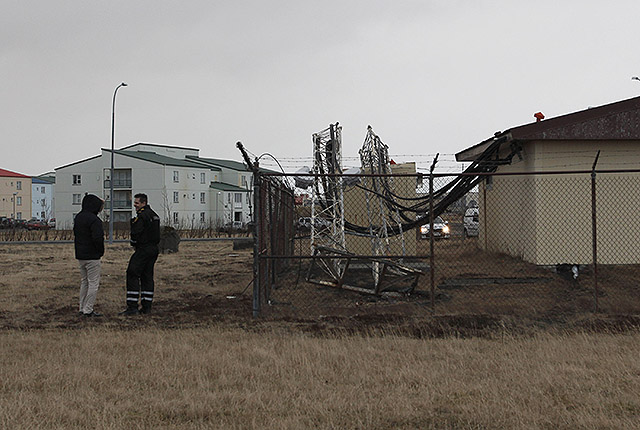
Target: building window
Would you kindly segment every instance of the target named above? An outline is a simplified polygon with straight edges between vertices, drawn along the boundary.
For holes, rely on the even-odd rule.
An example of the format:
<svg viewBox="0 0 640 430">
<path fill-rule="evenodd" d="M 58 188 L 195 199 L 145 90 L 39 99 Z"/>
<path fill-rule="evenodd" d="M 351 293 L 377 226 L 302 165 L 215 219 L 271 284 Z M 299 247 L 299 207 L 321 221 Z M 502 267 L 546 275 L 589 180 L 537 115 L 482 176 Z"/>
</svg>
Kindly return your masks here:
<svg viewBox="0 0 640 430">
<path fill-rule="evenodd" d="M 179 181 L 179 171 L 173 171 L 173 181 L 174 183 L 178 183 Z"/>
<path fill-rule="evenodd" d="M 205 222 L 205 212 L 201 212 L 200 215 L 200 222 L 203 223 Z"/>
<path fill-rule="evenodd" d="M 81 204 L 81 194 L 72 194 L 73 200 L 72 204 L 77 205 Z"/>
<path fill-rule="evenodd" d="M 41 206 L 45 206 L 46 202 L 46 201 L 45 199 L 41 199 L 41 203 L 40 201 Z"/>
<path fill-rule="evenodd" d="M 74 174 L 73 177 L 73 185 L 81 185 L 81 175 L 79 174 Z"/>
<path fill-rule="evenodd" d="M 234 221 L 237 222 L 242 222 L 242 212 L 235 212 L 234 215 Z"/>
<path fill-rule="evenodd" d="M 244 176 L 241 176 L 241 186 L 244 188 L 248 187 L 247 186 L 247 180 L 246 176 L 242 175 Z"/>
<path fill-rule="evenodd" d="M 201 174 L 200 172 L 200 182 L 201 184 L 205 184 L 206 182 L 206 175 L 203 171 Z"/>
<path fill-rule="evenodd" d="M 229 205 L 231 202 L 231 193 L 227 193 L 227 198 Z"/>
<path fill-rule="evenodd" d="M 22 198 L 21 196 L 17 196 L 16 199 L 16 205 L 21 206 L 22 204 Z"/>
<path fill-rule="evenodd" d="M 238 205 L 242 205 L 242 193 L 234 193 L 234 200 L 237 206 Z"/>
<path fill-rule="evenodd" d="M 16 181 L 16 188 L 17 190 L 21 190 L 22 189 L 22 185 L 21 181 Z"/>
<path fill-rule="evenodd" d="M 249 193 L 244 194 L 246 195 L 246 204 L 249 205 L 250 203 L 250 197 Z"/>
<path fill-rule="evenodd" d="M 22 219 L 22 214 L 21 212 L 17 212 L 16 217 L 18 219 Z"/>
<path fill-rule="evenodd" d="M 175 203 L 179 203 L 179 192 L 175 191 L 174 193 L 173 191 L 173 202 Z"/>
<path fill-rule="evenodd" d="M 179 220 L 178 216 L 178 212 L 174 212 L 173 215 L 173 224 L 176 225 L 178 224 L 178 220 Z"/>
<path fill-rule="evenodd" d="M 43 187 L 45 186 L 41 187 L 41 193 L 43 193 L 44 195 L 45 191 L 45 187 Z"/>
<path fill-rule="evenodd" d="M 200 195 L 200 203 L 204 204 L 205 202 L 205 192 L 201 192 Z"/>
<path fill-rule="evenodd" d="M 41 219 L 45 219 L 45 212 L 41 212 L 40 215 Z"/>
</svg>

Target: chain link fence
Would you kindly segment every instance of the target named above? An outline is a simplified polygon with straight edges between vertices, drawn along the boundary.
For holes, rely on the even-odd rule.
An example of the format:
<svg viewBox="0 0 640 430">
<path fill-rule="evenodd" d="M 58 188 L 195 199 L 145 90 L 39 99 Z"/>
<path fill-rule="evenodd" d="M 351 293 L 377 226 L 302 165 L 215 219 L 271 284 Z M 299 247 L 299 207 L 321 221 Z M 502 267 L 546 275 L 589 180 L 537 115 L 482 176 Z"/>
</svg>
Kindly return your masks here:
<svg viewBox="0 0 640 430">
<path fill-rule="evenodd" d="M 463 175 L 325 175 L 342 192 L 328 199 L 310 189 L 295 198 L 290 183 L 293 175 L 258 176 L 256 184 L 256 231 L 254 315 L 288 315 L 301 318 L 400 313 L 404 315 L 489 314 L 548 320 L 595 312 L 610 314 L 631 314 L 640 312 L 640 230 L 634 220 L 640 188 L 640 171 L 609 172 L 545 172 L 530 174 L 486 174 L 461 191 L 441 193 Z M 326 208 L 337 207 L 345 216 L 336 220 Z"/>
</svg>

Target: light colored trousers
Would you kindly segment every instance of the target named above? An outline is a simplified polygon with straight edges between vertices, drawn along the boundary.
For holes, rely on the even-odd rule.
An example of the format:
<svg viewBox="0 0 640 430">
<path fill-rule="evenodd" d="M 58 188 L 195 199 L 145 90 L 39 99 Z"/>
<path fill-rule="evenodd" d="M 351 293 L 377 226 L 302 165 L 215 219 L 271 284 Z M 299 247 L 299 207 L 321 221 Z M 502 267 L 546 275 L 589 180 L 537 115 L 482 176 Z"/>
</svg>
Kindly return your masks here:
<svg viewBox="0 0 640 430">
<path fill-rule="evenodd" d="M 93 307 L 95 303 L 101 274 L 101 260 L 78 260 L 81 276 L 81 281 L 79 299 L 79 311 L 86 314 L 93 312 Z"/>
</svg>

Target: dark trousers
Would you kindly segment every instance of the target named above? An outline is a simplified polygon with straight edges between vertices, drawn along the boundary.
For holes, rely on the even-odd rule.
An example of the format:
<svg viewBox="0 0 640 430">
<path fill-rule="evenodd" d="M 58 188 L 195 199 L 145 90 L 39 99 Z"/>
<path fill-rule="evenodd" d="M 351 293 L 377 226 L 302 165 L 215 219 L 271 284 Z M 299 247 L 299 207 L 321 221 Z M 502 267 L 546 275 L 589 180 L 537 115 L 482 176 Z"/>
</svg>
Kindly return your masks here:
<svg viewBox="0 0 640 430">
<path fill-rule="evenodd" d="M 130 258 L 126 274 L 126 287 L 127 291 L 126 300 L 128 308 L 138 308 L 138 302 L 141 294 L 141 304 L 143 309 L 150 309 L 153 300 L 154 288 L 154 265 L 158 256 L 158 246 L 145 246 L 137 248 L 134 253 Z"/>
</svg>

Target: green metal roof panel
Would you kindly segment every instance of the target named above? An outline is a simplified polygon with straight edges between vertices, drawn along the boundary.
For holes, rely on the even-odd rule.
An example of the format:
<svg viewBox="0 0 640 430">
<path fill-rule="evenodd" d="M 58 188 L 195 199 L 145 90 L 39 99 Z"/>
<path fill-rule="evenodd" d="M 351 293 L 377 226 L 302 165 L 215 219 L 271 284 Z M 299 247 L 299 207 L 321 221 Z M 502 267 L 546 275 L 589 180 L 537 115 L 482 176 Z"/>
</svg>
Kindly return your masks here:
<svg viewBox="0 0 640 430">
<path fill-rule="evenodd" d="M 115 150 L 114 153 L 150 162 L 167 166 L 201 168 L 204 166 L 185 159 L 179 159 L 157 154 L 157 153 L 142 151 L 131 151 Z"/>
<path fill-rule="evenodd" d="M 211 165 L 219 166 L 230 169 L 234 170 L 239 171 L 251 172 L 251 169 L 248 168 L 245 163 L 240 162 L 231 160 L 208 158 L 199 157 L 187 155 L 187 158 L 191 160 L 198 160 L 204 163 Z M 258 169 L 262 172 L 269 173 L 278 173 L 268 169 L 260 168 Z"/>
<path fill-rule="evenodd" d="M 249 189 L 245 189 L 235 185 L 219 182 L 212 182 L 210 186 L 210 188 L 216 189 L 221 191 L 238 192 L 249 192 L 253 190 Z"/>
<path fill-rule="evenodd" d="M 164 148 L 169 148 L 173 149 L 186 150 L 198 151 L 200 150 L 196 148 L 182 147 L 170 145 L 166 145 L 153 143 L 141 142 L 137 142 L 137 143 L 129 145 L 125 147 L 119 148 L 122 150 L 129 150 L 129 149 L 139 145 L 151 146 L 155 147 Z"/>
<path fill-rule="evenodd" d="M 227 160 L 208 158 L 199 157 L 191 156 L 187 156 L 188 159 L 193 160 L 197 160 L 207 164 L 218 166 L 234 170 L 241 171 L 250 171 L 244 163 L 239 162 L 231 160 Z"/>
</svg>

